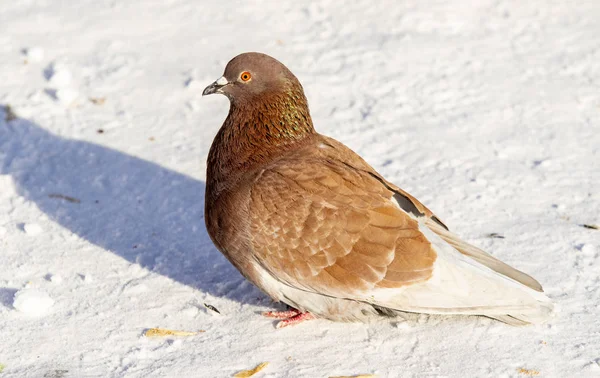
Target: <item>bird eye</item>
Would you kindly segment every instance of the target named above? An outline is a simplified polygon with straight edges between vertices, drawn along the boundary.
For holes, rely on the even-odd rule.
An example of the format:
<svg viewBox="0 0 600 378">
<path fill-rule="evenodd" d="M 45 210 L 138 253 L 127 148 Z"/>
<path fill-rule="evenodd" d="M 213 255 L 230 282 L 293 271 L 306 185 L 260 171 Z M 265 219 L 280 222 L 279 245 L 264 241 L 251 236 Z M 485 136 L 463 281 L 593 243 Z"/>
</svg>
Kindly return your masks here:
<svg viewBox="0 0 600 378">
<path fill-rule="evenodd" d="M 251 75 L 247 70 L 240 75 L 240 79 L 245 82 L 249 81 L 251 79 Z"/>
</svg>

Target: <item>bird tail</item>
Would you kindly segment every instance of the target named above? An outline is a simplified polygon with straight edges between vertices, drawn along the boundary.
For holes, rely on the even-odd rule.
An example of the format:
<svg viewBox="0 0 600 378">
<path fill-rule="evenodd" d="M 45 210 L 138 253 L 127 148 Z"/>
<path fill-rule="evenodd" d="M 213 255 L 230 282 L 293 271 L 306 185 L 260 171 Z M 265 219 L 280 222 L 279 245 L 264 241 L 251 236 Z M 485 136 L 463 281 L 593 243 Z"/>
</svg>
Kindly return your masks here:
<svg viewBox="0 0 600 378">
<path fill-rule="evenodd" d="M 514 326 L 519 326 L 531 324 L 541 324 L 549 320 L 554 315 L 555 307 L 553 303 L 545 296 L 537 300 L 537 306 L 523 311 L 510 312 L 506 314 L 493 314 L 487 315 L 484 313 L 483 315 Z"/>
<path fill-rule="evenodd" d="M 549 298 L 543 293 L 541 285 L 531 278 L 511 267 L 502 265 L 489 255 L 459 252 L 453 245 L 427 227 L 419 228 L 432 244 L 437 253 L 433 276 L 428 281 L 405 287 L 400 290 L 383 289 L 372 297 L 378 306 L 406 312 L 454 315 L 477 315 L 489 317 L 512 325 L 539 324 L 549 319 L 553 312 L 554 306 Z"/>
</svg>

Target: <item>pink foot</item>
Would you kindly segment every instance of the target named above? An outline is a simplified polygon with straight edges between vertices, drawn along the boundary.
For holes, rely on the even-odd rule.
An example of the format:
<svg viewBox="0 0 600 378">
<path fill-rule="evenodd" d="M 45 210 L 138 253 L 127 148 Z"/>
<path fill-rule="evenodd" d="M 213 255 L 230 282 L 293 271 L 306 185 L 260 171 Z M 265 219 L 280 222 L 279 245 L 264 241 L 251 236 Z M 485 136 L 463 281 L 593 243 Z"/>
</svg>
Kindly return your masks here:
<svg viewBox="0 0 600 378">
<path fill-rule="evenodd" d="M 305 312 L 303 313 L 296 309 L 292 309 L 287 311 L 274 311 L 264 312 L 263 316 L 282 320 L 277 323 L 276 328 L 278 329 L 298 324 L 304 321 L 309 320 L 316 319 L 311 313 Z"/>
<path fill-rule="evenodd" d="M 278 329 L 298 324 L 304 321 L 309 320 L 315 319 L 314 315 L 310 314 L 312 313 L 304 312 L 306 313 L 299 313 L 296 315 L 286 319 L 282 320 L 277 323 L 276 328 Z"/>
<path fill-rule="evenodd" d="M 269 318 L 280 319 L 287 319 L 295 316 L 301 313 L 300 311 L 295 309 L 290 309 L 292 310 L 284 311 L 273 311 L 263 312 L 262 315 Z"/>
</svg>

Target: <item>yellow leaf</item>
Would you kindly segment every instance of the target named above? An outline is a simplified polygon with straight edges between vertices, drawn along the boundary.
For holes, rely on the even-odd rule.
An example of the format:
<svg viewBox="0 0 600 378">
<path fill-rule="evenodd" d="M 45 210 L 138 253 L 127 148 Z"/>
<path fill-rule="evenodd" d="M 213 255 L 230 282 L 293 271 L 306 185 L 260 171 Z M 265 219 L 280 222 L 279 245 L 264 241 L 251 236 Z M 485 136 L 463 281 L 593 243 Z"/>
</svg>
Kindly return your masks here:
<svg viewBox="0 0 600 378">
<path fill-rule="evenodd" d="M 144 336 L 149 337 L 153 337 L 176 336 L 192 336 L 202 332 L 204 332 L 205 331 L 201 330 L 197 332 L 192 332 L 172 330 L 157 328 L 152 328 L 145 331 Z"/>
<path fill-rule="evenodd" d="M 237 373 L 232 377 L 239 378 L 247 378 L 252 376 L 259 372 L 265 368 L 269 365 L 269 362 L 263 362 L 254 368 L 250 370 L 245 370 Z"/>
<path fill-rule="evenodd" d="M 105 97 L 90 97 L 89 99 L 93 104 L 98 105 L 103 105 L 105 103 L 106 99 Z"/>
<path fill-rule="evenodd" d="M 536 376 L 540 374 L 540 372 L 536 370 L 530 369 L 521 368 L 517 369 L 518 373 L 521 374 L 531 376 Z"/>
</svg>

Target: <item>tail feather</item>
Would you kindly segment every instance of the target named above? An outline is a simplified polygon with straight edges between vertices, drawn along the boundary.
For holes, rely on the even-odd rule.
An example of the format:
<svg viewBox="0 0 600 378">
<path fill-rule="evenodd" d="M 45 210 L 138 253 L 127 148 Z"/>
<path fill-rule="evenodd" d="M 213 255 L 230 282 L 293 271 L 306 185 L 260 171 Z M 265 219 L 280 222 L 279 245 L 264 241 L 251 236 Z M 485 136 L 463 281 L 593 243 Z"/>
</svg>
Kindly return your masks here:
<svg viewBox="0 0 600 378">
<path fill-rule="evenodd" d="M 538 307 L 531 311 L 527 311 L 505 314 L 507 315 L 489 315 L 488 317 L 492 318 L 511 325 L 518 326 L 532 324 L 542 324 L 549 320 L 554 315 L 554 304 L 548 300 L 538 302 Z"/>
<path fill-rule="evenodd" d="M 429 219 L 424 222 L 428 227 L 448 243 L 461 253 L 472 258 L 478 262 L 488 267 L 493 270 L 510 278 L 539 292 L 543 292 L 541 284 L 532 277 L 508 265 L 492 256 L 486 252 L 462 240 L 456 235 L 449 231 L 443 228 L 432 220 Z"/>
<path fill-rule="evenodd" d="M 489 317 L 513 325 L 536 324 L 542 323 L 551 317 L 554 307 L 551 301 L 541 290 L 541 286 L 532 278 L 501 262 L 486 254 L 479 254 L 477 258 L 468 253 L 461 253 L 455 248 L 456 243 L 451 243 L 445 238 L 424 225 L 420 229 L 434 247 L 438 255 L 434 267 L 432 278 L 425 282 L 406 287 L 401 290 L 381 290 L 375 293 L 370 302 L 378 306 L 405 312 L 455 315 L 477 315 Z"/>
</svg>

